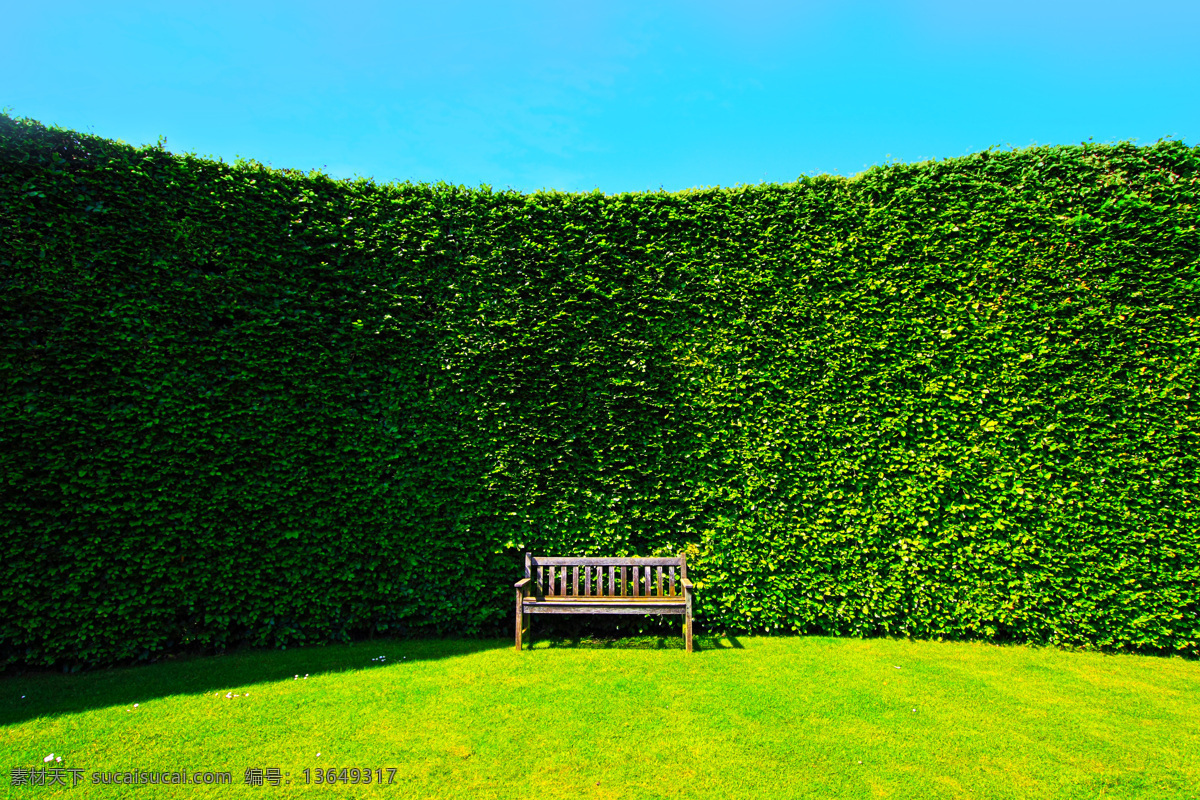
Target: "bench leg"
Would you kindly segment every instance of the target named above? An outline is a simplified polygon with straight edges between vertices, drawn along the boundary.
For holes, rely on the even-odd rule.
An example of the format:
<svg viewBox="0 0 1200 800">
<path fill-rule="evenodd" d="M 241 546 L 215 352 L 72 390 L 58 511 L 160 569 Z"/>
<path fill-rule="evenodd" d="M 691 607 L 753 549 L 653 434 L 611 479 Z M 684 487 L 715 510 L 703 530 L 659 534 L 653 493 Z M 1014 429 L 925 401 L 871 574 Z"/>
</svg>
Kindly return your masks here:
<svg viewBox="0 0 1200 800">
<path fill-rule="evenodd" d="M 515 648 L 518 652 L 522 650 L 523 626 L 525 619 L 528 615 L 523 615 L 523 598 L 520 589 L 516 590 L 515 641 Z"/>
<path fill-rule="evenodd" d="M 692 616 L 691 598 L 689 597 L 687 601 L 685 617 L 683 625 L 684 629 L 685 649 L 687 653 L 693 652 L 693 639 Z"/>
</svg>

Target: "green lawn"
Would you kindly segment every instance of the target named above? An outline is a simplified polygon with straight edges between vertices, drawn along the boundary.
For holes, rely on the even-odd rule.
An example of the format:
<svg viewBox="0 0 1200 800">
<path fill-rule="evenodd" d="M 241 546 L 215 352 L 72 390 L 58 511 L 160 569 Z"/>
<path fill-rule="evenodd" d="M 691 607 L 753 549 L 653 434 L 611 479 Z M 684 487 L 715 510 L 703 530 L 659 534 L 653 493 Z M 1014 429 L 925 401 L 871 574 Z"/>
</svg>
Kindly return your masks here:
<svg viewBox="0 0 1200 800">
<path fill-rule="evenodd" d="M 1183 659 L 1067 652 L 1052 649 L 883 639 L 696 637 L 696 653 L 684 654 L 680 638 L 643 637 L 609 642 L 542 640 L 520 654 L 507 641 L 378 641 L 281 651 L 250 650 L 79 674 L 33 673 L 0 679 L 0 749 L 5 797 L 237 797 L 532 798 L 1200 798 L 1200 663 Z M 183 771 L 230 772 L 232 785 L 140 786 L 92 785 L 92 772 Z M 11 786 L 13 769 L 81 769 L 76 788 Z M 316 785 L 317 769 L 359 769 L 372 771 L 370 785 Z M 279 768 L 288 785 L 246 785 L 246 771 Z"/>
</svg>

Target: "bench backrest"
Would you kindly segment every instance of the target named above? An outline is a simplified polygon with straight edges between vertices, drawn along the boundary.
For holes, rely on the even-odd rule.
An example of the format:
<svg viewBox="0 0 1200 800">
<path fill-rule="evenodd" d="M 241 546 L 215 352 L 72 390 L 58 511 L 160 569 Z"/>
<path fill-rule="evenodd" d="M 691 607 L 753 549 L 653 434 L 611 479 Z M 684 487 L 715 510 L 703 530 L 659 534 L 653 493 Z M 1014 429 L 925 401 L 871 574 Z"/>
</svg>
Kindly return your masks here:
<svg viewBox="0 0 1200 800">
<path fill-rule="evenodd" d="M 525 577 L 533 579 L 531 593 L 539 597 L 549 596 L 642 597 L 679 597 L 684 593 L 680 581 L 687 578 L 685 555 L 669 557 L 558 557 L 536 556 L 527 553 L 525 557 Z"/>
</svg>

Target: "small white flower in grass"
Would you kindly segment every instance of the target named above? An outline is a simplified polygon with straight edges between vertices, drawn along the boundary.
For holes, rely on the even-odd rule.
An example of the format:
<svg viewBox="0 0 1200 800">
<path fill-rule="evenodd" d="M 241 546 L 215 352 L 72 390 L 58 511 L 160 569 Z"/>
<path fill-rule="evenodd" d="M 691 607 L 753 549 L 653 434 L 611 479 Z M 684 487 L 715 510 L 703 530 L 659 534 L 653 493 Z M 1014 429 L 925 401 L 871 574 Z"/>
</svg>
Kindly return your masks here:
<svg viewBox="0 0 1200 800">
<path fill-rule="evenodd" d="M 62 761 L 62 757 L 60 756 L 56 758 L 57 763 Z"/>
<path fill-rule="evenodd" d="M 54 755 L 52 752 L 51 754 L 44 758 L 44 762 L 49 762 L 54 759 Z"/>
<path fill-rule="evenodd" d="M 134 704 L 134 708 L 135 708 L 139 707 L 139 704 Z"/>
</svg>

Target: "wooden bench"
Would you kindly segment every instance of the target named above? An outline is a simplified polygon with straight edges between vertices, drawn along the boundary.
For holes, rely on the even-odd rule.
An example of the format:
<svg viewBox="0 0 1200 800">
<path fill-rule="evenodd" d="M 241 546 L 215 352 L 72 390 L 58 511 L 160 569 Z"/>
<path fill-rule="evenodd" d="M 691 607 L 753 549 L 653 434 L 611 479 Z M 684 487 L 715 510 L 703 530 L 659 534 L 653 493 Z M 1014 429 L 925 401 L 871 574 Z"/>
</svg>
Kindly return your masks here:
<svg viewBox="0 0 1200 800">
<path fill-rule="evenodd" d="M 522 650 L 523 632 L 527 631 L 531 643 L 531 614 L 679 614 L 684 617 L 683 630 L 686 652 L 692 652 L 692 614 L 693 584 L 688 580 L 685 556 L 636 558 L 572 557 L 533 556 L 527 552 L 525 556 L 525 577 L 516 582 L 516 650 Z"/>
</svg>

